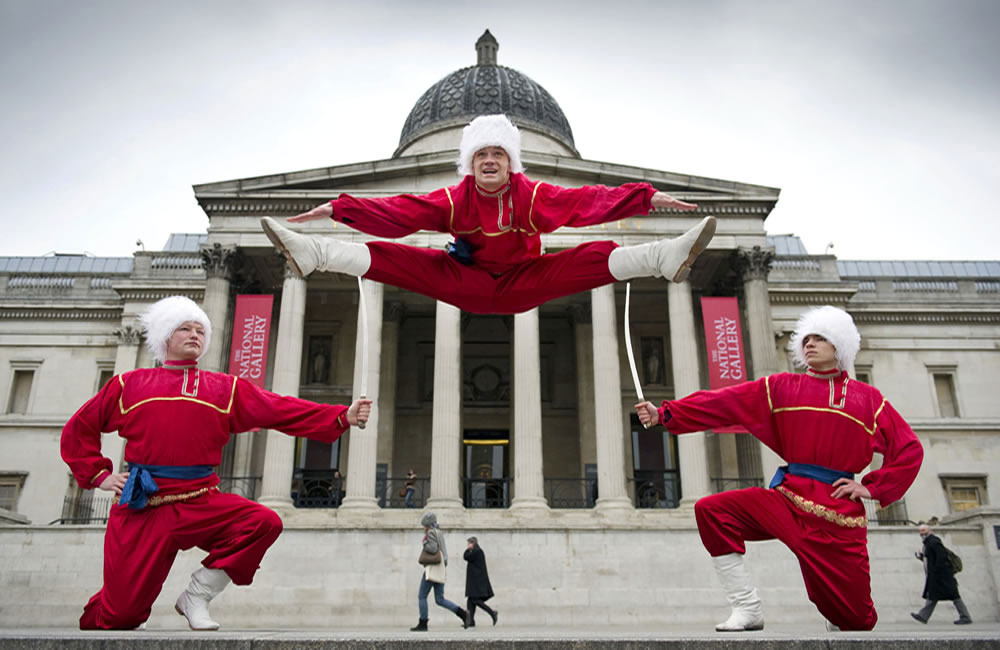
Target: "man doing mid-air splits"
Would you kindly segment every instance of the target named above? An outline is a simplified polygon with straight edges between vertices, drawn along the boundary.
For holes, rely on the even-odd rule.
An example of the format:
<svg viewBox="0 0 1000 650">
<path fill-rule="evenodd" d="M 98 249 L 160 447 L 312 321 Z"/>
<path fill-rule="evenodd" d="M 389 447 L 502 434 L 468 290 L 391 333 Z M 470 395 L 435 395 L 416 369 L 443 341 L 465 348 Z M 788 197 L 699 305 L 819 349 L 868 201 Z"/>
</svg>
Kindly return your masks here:
<svg viewBox="0 0 1000 650">
<path fill-rule="evenodd" d="M 852 366 L 860 345 L 860 335 L 851 317 L 844 311 L 827 305 L 806 312 L 797 323 L 790 345 L 796 365 L 808 368 L 804 374 L 782 373 L 712 391 L 699 391 L 678 400 L 664 401 L 659 409 L 648 401 L 636 405 L 641 423 L 663 423 L 669 432 L 679 434 L 739 424 L 789 463 L 778 470 L 768 489 L 756 487 L 719 493 L 699 499 L 694 506 L 698 530 L 732 606 L 731 616 L 715 628 L 719 631 L 761 630 L 765 626 L 760 599 L 744 564 L 745 542 L 779 539 L 797 556 L 808 596 L 829 623 L 843 630 L 871 630 L 878 620 L 871 596 L 865 510 L 860 498 L 871 498 L 886 506 L 901 498 L 914 480 L 922 463 L 923 448 L 913 431 L 876 388 L 849 378 L 846 369 Z M 856 482 L 853 475 L 869 466 L 875 452 L 883 455 L 883 464 Z"/>
<path fill-rule="evenodd" d="M 209 552 L 174 606 L 194 630 L 215 630 L 220 626 L 209 615 L 208 603 L 230 583 L 250 585 L 263 557 L 282 531 L 282 521 L 273 510 L 238 495 L 220 492 L 213 468 L 221 463 L 223 449 L 232 434 L 263 427 L 328 443 L 337 440 L 349 427 L 368 420 L 372 400 L 358 399 L 350 407 L 322 404 L 272 393 L 235 376 L 198 369 L 197 362 L 211 343 L 211 325 L 205 312 L 187 298 L 175 295 L 154 303 L 141 317 L 148 348 L 161 367 L 136 369 L 114 377 L 70 418 L 61 435 L 61 454 L 81 488 L 114 491 L 121 501 L 111 508 L 104 543 L 104 585 L 87 603 L 79 623 L 81 629 L 134 629 L 145 623 L 179 550 L 197 547 Z M 101 454 L 101 433 L 117 431 L 127 442 L 124 455 L 129 472 L 114 473 L 113 461 Z"/>
<path fill-rule="evenodd" d="M 448 252 L 377 240 L 363 244 L 295 233 L 266 216 L 260 222 L 270 241 L 283 253 L 295 272 L 303 278 L 316 270 L 350 274 L 420 293 L 473 313 L 522 313 L 550 300 L 636 277 L 663 277 L 678 283 L 686 278 L 696 257 L 707 247 L 716 229 L 715 217 L 707 217 L 678 238 L 625 247 L 608 240 L 585 243 L 553 254 L 541 254 L 541 235 L 565 226 L 584 227 L 647 214 L 656 206 L 688 211 L 698 207 L 659 192 L 647 183 L 630 183 L 617 187 L 593 186 L 566 188 L 528 179 L 522 172 L 519 131 L 505 115 L 477 116 L 463 131 L 459 159 L 460 184 L 425 194 L 358 199 L 346 194 L 288 220 L 296 223 L 328 217 L 375 237 L 400 238 L 422 230 L 448 233 L 456 238 Z"/>
</svg>

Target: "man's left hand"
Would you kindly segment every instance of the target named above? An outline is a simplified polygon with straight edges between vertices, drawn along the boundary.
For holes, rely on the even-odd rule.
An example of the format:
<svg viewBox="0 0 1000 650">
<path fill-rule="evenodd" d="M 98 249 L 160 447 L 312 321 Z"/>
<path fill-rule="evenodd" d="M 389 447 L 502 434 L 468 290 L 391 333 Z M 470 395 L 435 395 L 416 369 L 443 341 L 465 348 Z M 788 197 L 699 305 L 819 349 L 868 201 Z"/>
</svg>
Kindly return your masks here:
<svg viewBox="0 0 1000 650">
<path fill-rule="evenodd" d="M 352 403 L 347 412 L 347 421 L 352 426 L 356 426 L 362 422 L 367 423 L 370 416 L 372 400 L 368 399 L 358 399 Z"/>
<path fill-rule="evenodd" d="M 668 208 L 685 211 L 690 211 L 696 209 L 697 204 L 687 202 L 677 199 L 666 193 L 657 191 L 651 198 L 651 203 L 653 207 Z"/>
<path fill-rule="evenodd" d="M 832 484 L 835 489 L 831 495 L 834 498 L 848 498 L 853 501 L 857 501 L 860 498 L 871 498 L 870 491 L 863 485 L 853 480 L 846 478 L 839 478 Z"/>
</svg>

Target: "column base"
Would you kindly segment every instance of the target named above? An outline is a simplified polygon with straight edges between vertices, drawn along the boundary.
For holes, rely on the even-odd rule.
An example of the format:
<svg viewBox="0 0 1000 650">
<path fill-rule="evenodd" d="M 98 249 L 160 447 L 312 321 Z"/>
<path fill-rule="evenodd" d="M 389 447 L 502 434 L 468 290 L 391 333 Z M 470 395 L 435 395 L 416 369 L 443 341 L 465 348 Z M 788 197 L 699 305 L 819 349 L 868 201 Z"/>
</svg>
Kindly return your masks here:
<svg viewBox="0 0 1000 650">
<path fill-rule="evenodd" d="M 270 495 L 272 496 L 262 496 L 258 501 L 260 504 L 275 510 L 290 509 L 294 509 L 294 505 L 292 500 L 290 497 L 276 496 Z"/>
<path fill-rule="evenodd" d="M 512 501 L 509 507 L 509 511 L 533 511 L 538 512 L 547 511 L 550 509 L 547 501 L 544 497 L 515 497 Z"/>
<path fill-rule="evenodd" d="M 431 497 L 426 503 L 424 507 L 424 511 L 431 510 L 464 509 L 464 503 L 459 497 Z"/>
<path fill-rule="evenodd" d="M 343 499 L 337 511 L 375 511 L 380 510 L 377 499 L 373 497 L 348 496 Z"/>
<path fill-rule="evenodd" d="M 627 497 L 599 497 L 596 502 L 594 508 L 595 511 L 617 511 L 634 510 L 631 500 Z"/>
</svg>

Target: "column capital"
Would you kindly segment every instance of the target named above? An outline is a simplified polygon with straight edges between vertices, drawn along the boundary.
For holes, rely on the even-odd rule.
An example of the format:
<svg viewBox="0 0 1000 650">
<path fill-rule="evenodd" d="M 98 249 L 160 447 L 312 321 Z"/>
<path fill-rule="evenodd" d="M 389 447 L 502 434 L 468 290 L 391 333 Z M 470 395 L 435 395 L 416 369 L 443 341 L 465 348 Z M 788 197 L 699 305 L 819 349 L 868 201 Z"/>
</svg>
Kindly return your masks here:
<svg viewBox="0 0 1000 650">
<path fill-rule="evenodd" d="M 202 260 L 202 266 L 209 278 L 218 277 L 225 279 L 230 279 L 239 259 L 238 249 L 235 247 L 223 247 L 220 243 L 216 242 L 210 247 L 201 248 L 200 253 Z"/>
<path fill-rule="evenodd" d="M 775 254 L 772 249 L 766 249 L 758 246 L 751 248 L 741 248 L 734 252 L 734 265 L 744 281 L 755 280 L 767 280 Z"/>
<path fill-rule="evenodd" d="M 140 344 L 142 336 L 142 332 L 140 328 L 134 325 L 130 324 L 118 328 L 113 331 L 114 334 L 118 340 L 118 345 L 129 345 L 136 346 Z"/>
</svg>

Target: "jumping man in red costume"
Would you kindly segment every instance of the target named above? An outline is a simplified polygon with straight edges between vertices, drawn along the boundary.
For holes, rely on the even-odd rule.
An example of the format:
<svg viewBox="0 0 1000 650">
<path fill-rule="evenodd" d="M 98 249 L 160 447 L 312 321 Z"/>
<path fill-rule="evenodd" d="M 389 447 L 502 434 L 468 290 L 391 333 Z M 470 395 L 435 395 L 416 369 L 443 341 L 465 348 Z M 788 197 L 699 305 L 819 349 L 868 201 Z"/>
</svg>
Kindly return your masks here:
<svg viewBox="0 0 1000 650">
<path fill-rule="evenodd" d="M 648 214 L 655 206 L 690 211 L 698 206 L 678 200 L 642 182 L 611 188 L 600 185 L 569 189 L 526 178 L 520 158 L 520 133 L 505 115 L 479 116 L 464 128 L 460 149 L 459 172 L 463 177 L 461 183 L 420 196 L 410 195 L 376 198 L 356 198 L 346 194 L 288 220 L 296 223 L 329 217 L 367 234 L 385 238 L 400 238 L 421 230 L 448 233 L 456 238 L 448 252 L 382 241 L 363 244 L 297 234 L 268 217 L 262 219 L 263 230 L 302 278 L 316 270 L 347 273 L 423 294 L 470 312 L 507 314 L 525 312 L 549 300 L 631 278 L 654 276 L 681 283 L 687 276 L 696 257 L 706 248 L 716 229 L 715 217 L 707 217 L 678 238 L 622 248 L 612 241 L 592 242 L 552 254 L 541 253 L 541 235 L 565 226 L 582 227 Z"/>
<path fill-rule="evenodd" d="M 846 369 L 852 366 L 860 345 L 860 335 L 849 314 L 828 305 L 807 312 L 798 322 L 790 344 L 796 364 L 808 368 L 804 374 L 782 373 L 717 390 L 696 392 L 679 400 L 665 401 L 658 410 L 650 401 L 636 405 L 641 423 L 663 423 L 671 433 L 680 434 L 740 424 L 789 463 L 778 470 L 769 489 L 753 488 L 725 492 L 700 499 L 694 506 L 698 529 L 733 608 L 730 618 L 715 628 L 720 631 L 760 630 L 765 625 L 760 600 L 743 562 L 746 541 L 781 539 L 798 558 L 808 596 L 829 623 L 843 630 L 871 630 L 878 619 L 871 597 L 865 511 L 861 498 L 875 499 L 884 507 L 901 498 L 916 477 L 923 458 L 922 447 L 912 430 L 876 388 L 849 378 Z M 868 467 L 875 452 L 884 455 L 882 466 L 855 482 L 854 474 Z"/>
<path fill-rule="evenodd" d="M 145 623 L 178 551 L 197 546 L 209 553 L 174 606 L 194 630 L 214 630 L 220 626 L 209 616 L 208 603 L 232 581 L 240 586 L 250 584 L 265 552 L 279 536 L 283 523 L 274 511 L 238 495 L 220 492 L 213 468 L 221 463 L 221 452 L 231 435 L 260 427 L 332 443 L 350 427 L 369 419 L 371 400 L 357 400 L 349 407 L 319 404 L 266 391 L 249 382 L 227 374 L 200 370 L 196 364 L 209 345 L 212 327 L 205 313 L 191 300 L 176 295 L 154 303 L 142 317 L 148 347 L 162 367 L 137 369 L 114 377 L 67 422 L 62 434 L 61 453 L 81 488 L 113 491 L 121 500 L 111 511 L 104 543 L 104 587 L 87 602 L 80 622 L 81 629 L 133 629 Z M 130 471 L 114 473 L 113 461 L 101 455 L 101 433 L 115 431 L 127 441 L 124 455 Z"/>
</svg>

